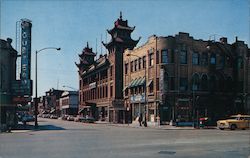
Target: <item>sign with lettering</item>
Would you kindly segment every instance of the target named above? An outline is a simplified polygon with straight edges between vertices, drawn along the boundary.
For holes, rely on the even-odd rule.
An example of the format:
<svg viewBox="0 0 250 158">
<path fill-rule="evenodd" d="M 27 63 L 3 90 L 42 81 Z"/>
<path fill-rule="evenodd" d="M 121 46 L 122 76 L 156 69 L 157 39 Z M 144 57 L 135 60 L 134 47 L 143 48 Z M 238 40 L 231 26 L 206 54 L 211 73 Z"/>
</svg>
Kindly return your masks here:
<svg viewBox="0 0 250 158">
<path fill-rule="evenodd" d="M 90 89 L 96 88 L 96 82 L 92 82 L 94 83 L 90 83 L 89 86 Z"/>
<path fill-rule="evenodd" d="M 22 89 L 24 90 L 23 95 L 32 95 L 32 88 L 31 83 L 32 81 L 30 80 L 31 76 L 30 72 L 31 66 L 31 28 L 32 26 L 31 21 L 30 21 L 26 19 L 22 19 L 21 26 L 21 78 L 20 76 L 21 80 Z"/>
</svg>

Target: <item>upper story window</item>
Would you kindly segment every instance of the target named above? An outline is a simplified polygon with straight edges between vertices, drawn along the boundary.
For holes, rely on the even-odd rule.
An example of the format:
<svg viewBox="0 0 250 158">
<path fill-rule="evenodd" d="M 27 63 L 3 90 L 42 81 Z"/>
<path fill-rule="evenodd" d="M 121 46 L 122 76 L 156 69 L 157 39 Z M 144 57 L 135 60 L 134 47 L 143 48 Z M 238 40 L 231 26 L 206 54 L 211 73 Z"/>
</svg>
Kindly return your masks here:
<svg viewBox="0 0 250 158">
<path fill-rule="evenodd" d="M 192 57 L 192 64 L 195 65 L 199 65 L 199 53 L 197 52 L 193 52 Z"/>
<path fill-rule="evenodd" d="M 110 97 L 114 96 L 113 95 L 113 85 L 111 85 L 110 88 Z"/>
<path fill-rule="evenodd" d="M 125 66 L 125 74 L 129 73 L 128 72 L 128 63 L 126 63 Z"/>
<path fill-rule="evenodd" d="M 141 60 L 143 59 L 139 58 L 138 61 L 138 70 L 142 69 L 141 68 Z"/>
<path fill-rule="evenodd" d="M 133 66 L 134 62 L 132 61 L 130 64 L 130 71 L 133 72 Z"/>
<path fill-rule="evenodd" d="M 162 50 L 161 55 L 161 62 L 164 63 L 168 63 L 168 51 L 166 50 Z"/>
<path fill-rule="evenodd" d="M 206 53 L 202 53 L 201 58 L 201 65 L 205 66 L 208 65 L 208 54 Z"/>
<path fill-rule="evenodd" d="M 110 76 L 114 75 L 113 74 L 113 66 L 111 64 L 110 69 Z"/>
<path fill-rule="evenodd" d="M 214 53 L 212 53 L 210 57 L 210 64 L 215 65 L 216 63 L 216 54 Z"/>
<path fill-rule="evenodd" d="M 194 74 L 192 77 L 192 89 L 193 91 L 197 91 L 199 88 L 199 75 L 198 74 Z"/>
<path fill-rule="evenodd" d="M 149 85 L 149 93 L 153 93 L 154 89 L 154 85 L 153 80 L 152 80 Z"/>
<path fill-rule="evenodd" d="M 156 54 L 156 64 L 159 64 L 159 51 L 157 51 Z"/>
<path fill-rule="evenodd" d="M 143 66 L 141 67 L 146 68 L 146 56 L 143 56 Z"/>
<path fill-rule="evenodd" d="M 182 91 L 186 91 L 188 88 L 188 79 L 186 78 L 182 78 L 181 76 L 180 81 L 180 90 Z"/>
<path fill-rule="evenodd" d="M 139 60 L 135 60 L 134 63 L 134 70 L 137 71 L 137 61 Z"/>
<path fill-rule="evenodd" d="M 79 86 L 81 90 L 82 87 L 82 80 L 80 79 L 79 82 Z M 1 85 L 1 84 L 0 83 L 0 85 Z"/>
<path fill-rule="evenodd" d="M 180 64 L 187 64 L 187 51 L 186 50 L 182 50 L 180 53 Z"/>
<path fill-rule="evenodd" d="M 150 54 L 149 55 L 149 66 L 153 66 L 154 62 L 154 56 L 153 55 L 155 54 L 152 53 Z"/>
<path fill-rule="evenodd" d="M 170 58 L 169 56 L 170 61 L 168 62 L 173 63 L 175 62 L 175 57 L 174 50 L 171 50 L 170 53 Z"/>
</svg>

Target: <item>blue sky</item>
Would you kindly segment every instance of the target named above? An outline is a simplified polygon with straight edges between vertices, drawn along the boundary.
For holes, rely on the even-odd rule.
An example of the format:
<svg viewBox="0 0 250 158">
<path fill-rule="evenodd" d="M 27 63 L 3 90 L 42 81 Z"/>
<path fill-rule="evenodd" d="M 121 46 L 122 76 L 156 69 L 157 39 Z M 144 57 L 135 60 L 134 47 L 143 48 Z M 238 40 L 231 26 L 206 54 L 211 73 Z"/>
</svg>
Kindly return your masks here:
<svg viewBox="0 0 250 158">
<path fill-rule="evenodd" d="M 235 40 L 235 36 L 249 44 L 249 0 L 222 0 L 218 1 L 214 0 L 139 0 L 108 0 L 104 1 L 98 0 L 38 0 L 34 1 L 30 0 L 0 0 L 1 3 L 0 8 L 0 38 L 5 40 L 8 36 L 13 39 L 13 46 L 15 47 L 15 30 L 16 21 L 25 18 L 32 20 L 32 78 L 34 81 L 34 67 L 35 63 L 34 58 L 35 51 L 48 46 L 59 47 L 62 49 L 59 53 L 54 50 L 47 50 L 40 53 L 38 59 L 38 94 L 42 95 L 51 88 L 65 89 L 63 85 L 78 88 L 78 76 L 77 69 L 74 62 L 79 62 L 78 55 L 88 42 L 95 52 L 96 48 L 96 38 L 97 40 L 97 51 L 99 55 L 101 51 L 101 35 L 103 41 L 106 41 L 106 29 L 112 29 L 115 20 L 119 17 L 119 12 L 122 11 L 123 19 L 127 19 L 130 26 L 137 26 L 132 35 L 132 39 L 138 39 L 141 35 L 142 39 L 138 45 L 139 46 L 146 42 L 149 36 L 154 34 L 161 36 L 175 35 L 179 32 L 187 32 L 196 39 L 208 40 L 210 36 L 216 34 L 217 39 L 221 36 L 227 37 L 230 44 Z M 103 46 L 102 53 L 106 51 Z"/>
</svg>

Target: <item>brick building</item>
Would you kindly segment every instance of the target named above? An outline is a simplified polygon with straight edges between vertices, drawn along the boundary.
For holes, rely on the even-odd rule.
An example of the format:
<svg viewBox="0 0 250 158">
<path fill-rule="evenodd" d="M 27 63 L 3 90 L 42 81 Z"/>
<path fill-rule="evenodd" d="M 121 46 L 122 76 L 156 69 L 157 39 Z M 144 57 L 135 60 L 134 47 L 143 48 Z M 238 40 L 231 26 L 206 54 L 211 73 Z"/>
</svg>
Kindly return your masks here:
<svg viewBox="0 0 250 158">
<path fill-rule="evenodd" d="M 196 40 L 187 33 L 180 33 L 174 36 L 158 37 L 154 35 L 150 37 L 146 43 L 134 49 L 139 40 L 135 40 L 131 39 L 131 34 L 136 27 L 129 27 L 126 19 L 125 22 L 120 14 L 120 18 L 115 21 L 114 26 L 111 30 L 107 30 L 112 37 L 110 43 L 103 43 L 109 54 L 101 55 L 97 60 L 93 60 L 96 54 L 87 45 L 79 56 L 80 63 L 76 64 L 79 69 L 79 113 L 84 116 L 89 114 L 97 119 L 118 123 L 133 122 L 138 115 L 142 114 L 149 124 L 166 123 L 171 121 L 186 122 L 191 122 L 195 121 L 200 117 L 208 116 L 214 121 L 226 115 L 238 113 L 250 113 L 250 99 L 248 94 L 250 89 L 249 78 L 249 49 L 245 43 L 236 39 L 234 43 L 230 44 L 227 42 L 227 38 L 223 37 L 218 41 L 214 41 Z"/>
<path fill-rule="evenodd" d="M 16 96 L 13 94 L 13 90 L 12 88 L 13 84 L 16 80 L 16 69 L 17 51 L 11 46 L 12 40 L 13 39 L 7 38 L 7 40 L 0 39 L 0 132 L 6 130 L 8 124 L 12 124 L 13 120 L 16 116 L 15 117 L 16 109 L 16 103 L 12 99 Z"/>
<path fill-rule="evenodd" d="M 132 121 L 141 113 L 146 116 L 147 121 L 152 124 L 160 123 L 168 123 L 170 120 L 182 122 L 191 122 L 196 120 L 200 117 L 208 116 L 214 121 L 226 115 L 250 112 L 249 99 L 248 95 L 250 88 L 249 73 L 249 50 L 246 44 L 238 39 L 232 44 L 227 44 L 227 38 L 222 37 L 219 42 L 215 41 L 210 41 L 196 40 L 187 33 L 180 33 L 174 36 L 163 37 L 151 36 L 145 44 L 133 50 L 126 50 L 124 54 L 124 103 L 129 111 Z M 145 98 L 145 86 L 146 88 L 146 101 Z"/>
<path fill-rule="evenodd" d="M 62 90 L 60 90 L 54 89 L 53 88 L 51 89 L 50 90 L 45 92 L 46 96 L 45 94 L 45 111 L 50 112 L 48 113 L 54 114 L 58 116 L 60 116 L 61 111 L 60 110 L 59 100 L 61 96 L 64 91 Z"/>
<path fill-rule="evenodd" d="M 78 101 L 79 99 L 78 98 L 79 96 L 78 91 L 64 91 L 61 96 L 59 100 L 60 109 L 61 115 L 59 116 L 67 115 L 71 115 L 76 116 L 78 113 L 78 104 L 79 106 Z"/>
<path fill-rule="evenodd" d="M 76 64 L 79 69 L 79 98 L 80 104 L 79 111 L 83 116 L 90 115 L 100 120 L 104 120 L 117 123 L 125 123 L 125 109 L 123 99 L 123 53 L 125 49 L 132 49 L 135 47 L 139 40 L 135 40 L 131 39 L 131 34 L 136 27 L 129 27 L 127 20 L 123 20 L 121 14 L 120 17 L 115 21 L 114 26 L 111 30 L 107 30 L 111 37 L 111 41 L 103 44 L 108 50 L 108 54 L 101 56 L 96 60 L 94 60 L 95 54 L 89 46 L 85 47 L 80 55 L 80 63 Z"/>
</svg>

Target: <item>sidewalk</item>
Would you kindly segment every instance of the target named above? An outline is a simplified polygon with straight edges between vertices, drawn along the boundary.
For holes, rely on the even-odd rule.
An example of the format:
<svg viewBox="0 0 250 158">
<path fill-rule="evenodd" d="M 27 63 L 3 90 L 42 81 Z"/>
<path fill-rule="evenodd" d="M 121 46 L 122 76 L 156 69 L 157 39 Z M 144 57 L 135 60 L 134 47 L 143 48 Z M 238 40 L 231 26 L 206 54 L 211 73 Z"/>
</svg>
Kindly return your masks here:
<svg viewBox="0 0 250 158">
<path fill-rule="evenodd" d="M 207 127 L 203 128 L 196 128 L 188 126 L 181 127 L 168 125 L 160 125 L 160 126 L 156 124 L 152 124 L 148 123 L 147 125 L 148 125 L 147 127 L 141 126 L 139 126 L 139 123 L 123 124 L 118 124 L 106 122 L 98 121 L 96 121 L 95 124 L 105 124 L 109 126 L 123 127 L 134 128 L 144 128 L 153 129 L 170 130 L 188 130 L 205 129 L 216 129 L 216 127 L 212 126 Z"/>
</svg>

